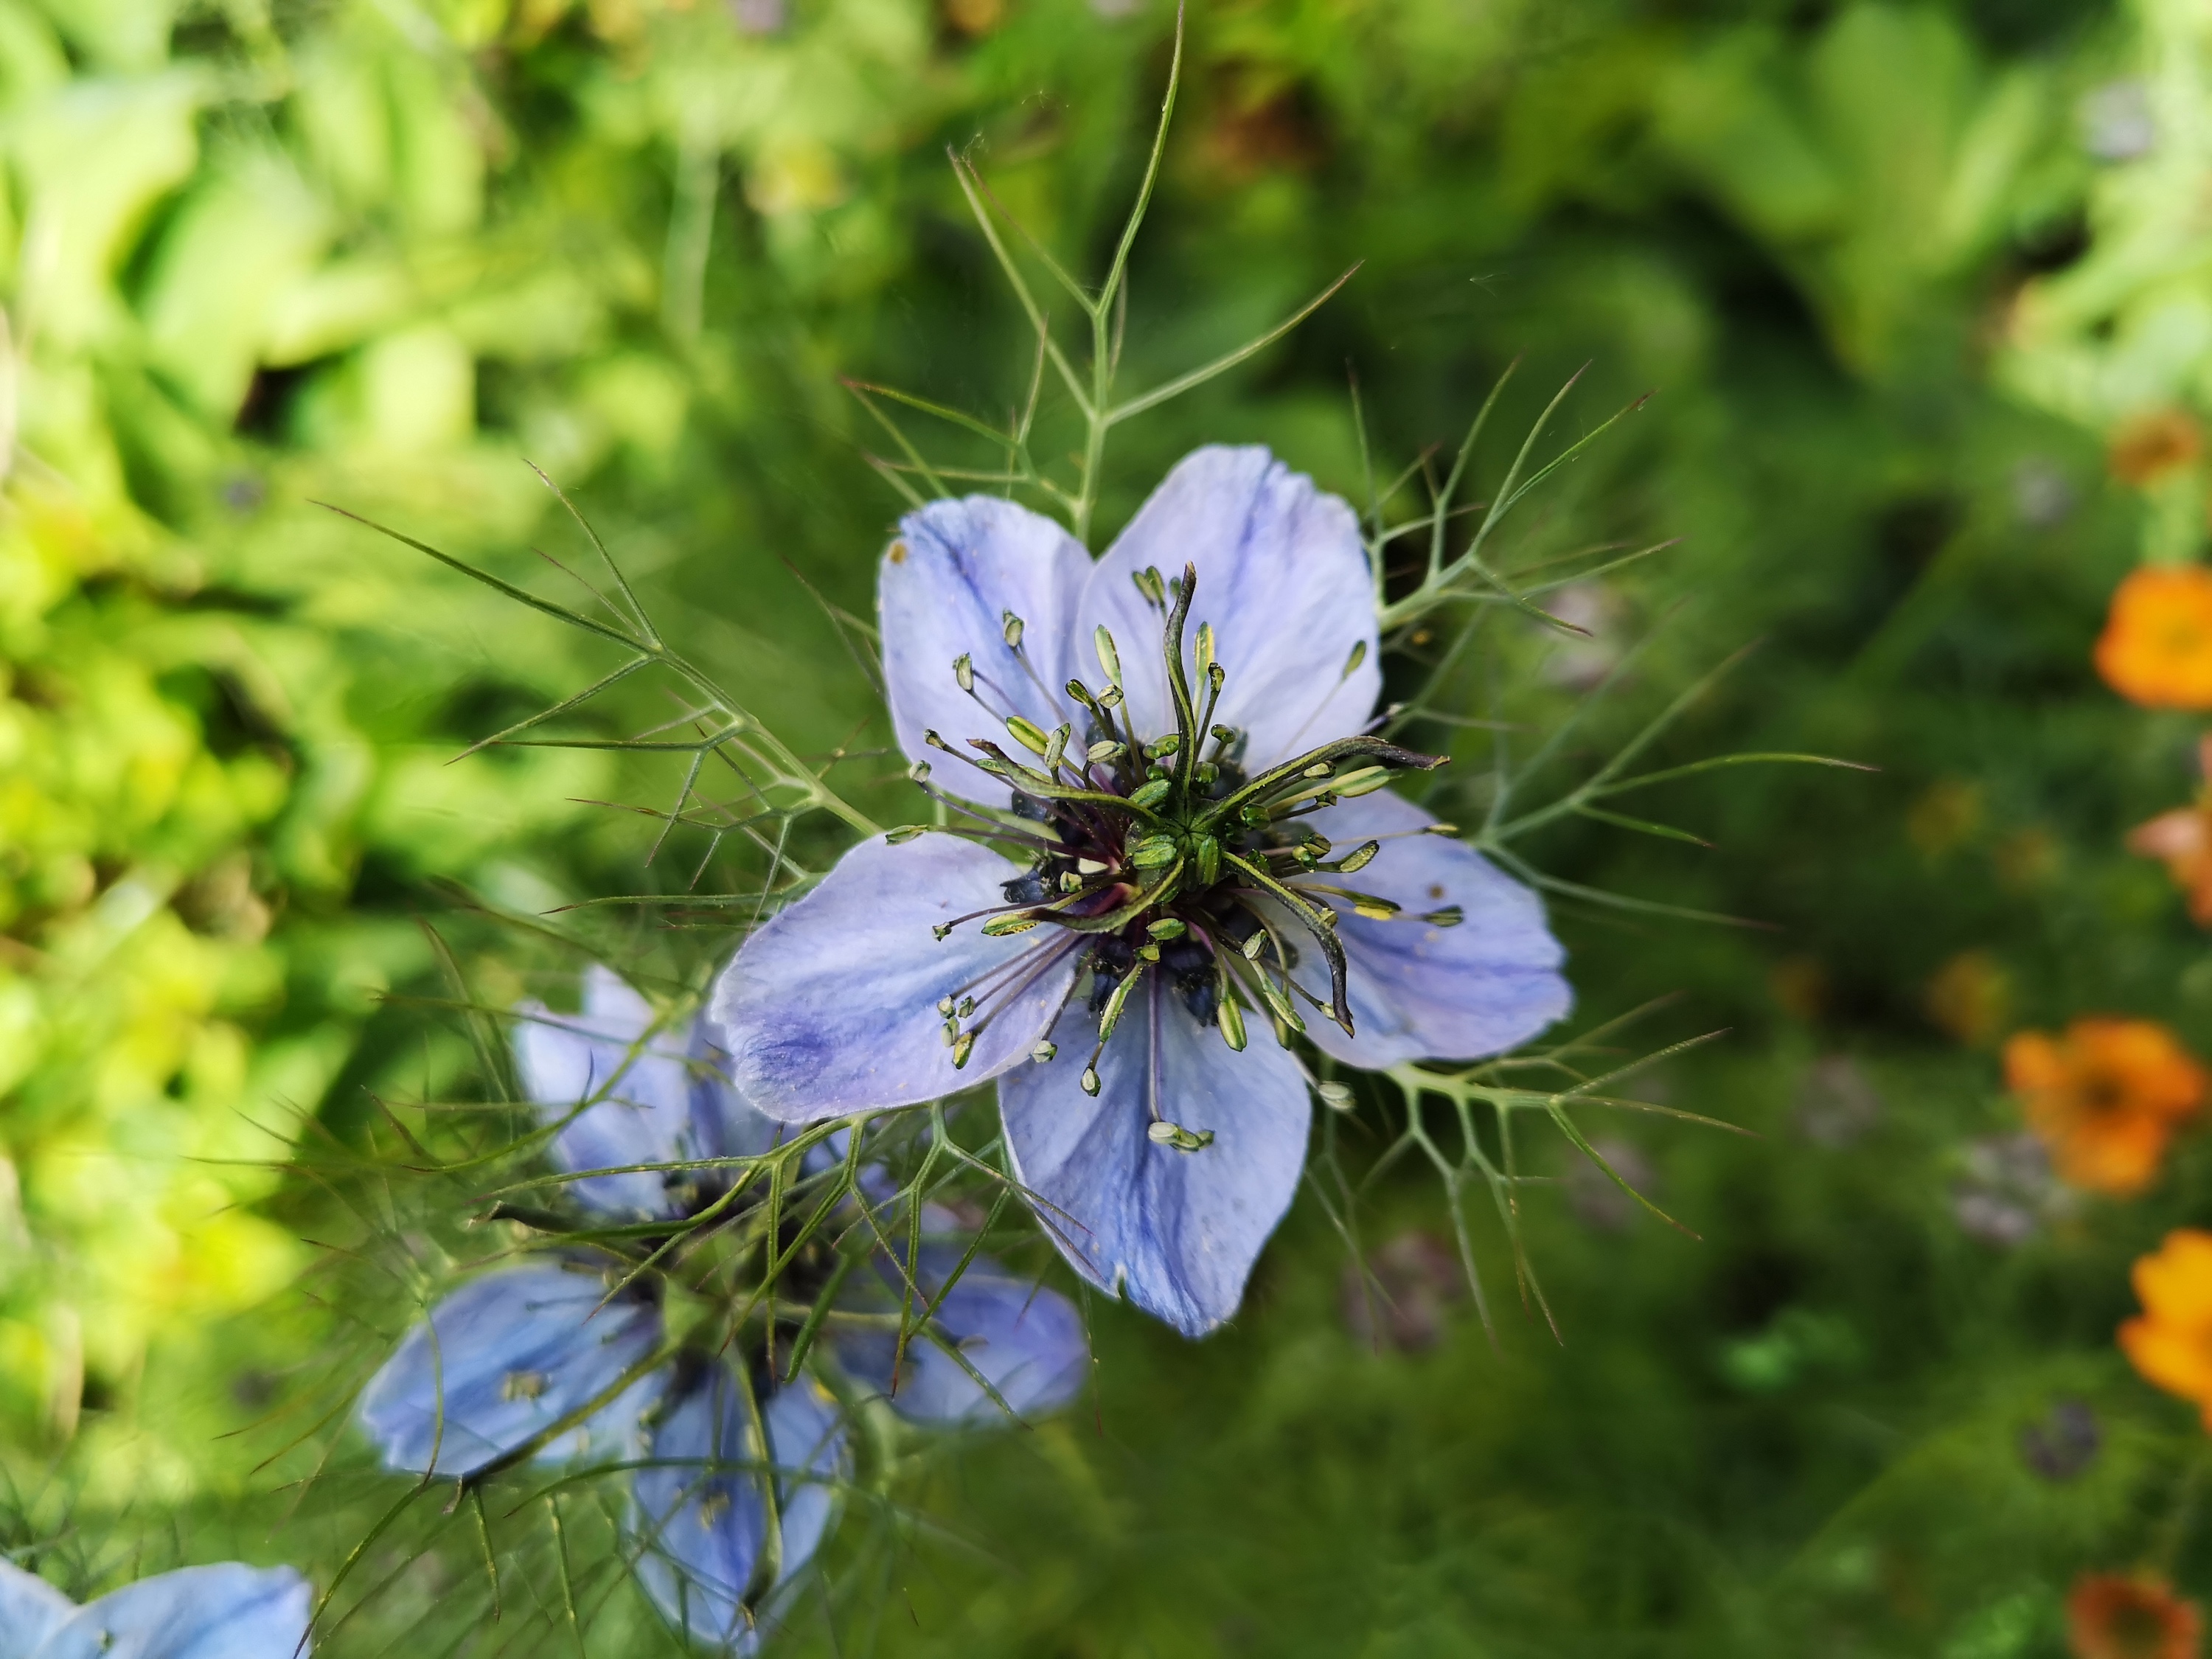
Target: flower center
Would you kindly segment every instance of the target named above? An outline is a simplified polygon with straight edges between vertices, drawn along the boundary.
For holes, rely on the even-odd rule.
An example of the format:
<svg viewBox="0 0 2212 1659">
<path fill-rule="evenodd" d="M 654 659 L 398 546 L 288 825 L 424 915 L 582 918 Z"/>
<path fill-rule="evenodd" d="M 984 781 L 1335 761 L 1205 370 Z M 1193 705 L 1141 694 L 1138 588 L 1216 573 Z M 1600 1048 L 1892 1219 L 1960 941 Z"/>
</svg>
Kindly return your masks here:
<svg viewBox="0 0 2212 1659">
<path fill-rule="evenodd" d="M 1379 790 L 1399 770 L 1430 769 L 1444 763 L 1365 734 L 1337 739 L 1264 769 L 1248 763 L 1245 733 L 1213 720 L 1228 677 L 1210 624 L 1200 623 L 1188 653 L 1184 643 L 1197 574 L 1188 564 L 1179 581 L 1139 572 L 1136 585 L 1159 616 L 1173 731 L 1139 732 L 1127 702 L 1117 643 L 1102 625 L 1094 636 L 1104 689 L 1069 679 L 1061 702 L 1031 673 L 1033 685 L 1072 717 L 1050 732 L 994 702 L 1012 701 L 981 681 L 966 655 L 953 665 L 959 685 L 1015 739 L 1015 753 L 992 738 L 969 738 L 970 757 L 930 732 L 930 744 L 968 761 L 1012 790 L 1010 811 L 992 814 L 939 797 L 988 827 L 957 832 L 1020 850 L 1030 867 L 1002 885 L 1006 904 L 945 923 L 939 935 L 975 921 L 992 937 L 1042 931 L 1039 945 L 939 1005 L 958 1066 L 994 1011 L 1073 954 L 1088 971 L 1088 1009 L 1098 1020 L 1097 1042 L 1082 1085 L 1097 1093 L 1097 1060 L 1138 986 L 1150 980 L 1240 1051 L 1245 1045 L 1244 1010 L 1264 1008 L 1285 1047 L 1304 1029 L 1301 1002 L 1352 1033 L 1344 953 L 1335 931 L 1341 909 L 1378 920 L 1399 915 L 1395 902 L 1343 884 L 1378 855 L 1379 838 L 1339 849 L 1316 829 L 1311 817 L 1338 801 Z M 1329 970 L 1325 1002 L 1292 975 L 1305 950 L 1317 951 Z M 1005 637 L 1026 672 L 1020 618 L 1007 615 Z M 1461 920 L 1449 908 L 1421 917 L 1439 926 Z M 1057 1051 L 1048 1032 L 1034 1057 L 1048 1060 Z M 1343 667 L 1347 676 L 1364 657 L 1364 644 Z"/>
<path fill-rule="evenodd" d="M 2122 1079 L 2108 1073 L 2100 1071 L 2092 1073 L 2082 1079 L 2078 1095 L 2084 1115 L 2094 1119 L 2104 1119 L 2121 1115 L 2131 1107 L 2132 1102 L 2130 1091 Z"/>
</svg>

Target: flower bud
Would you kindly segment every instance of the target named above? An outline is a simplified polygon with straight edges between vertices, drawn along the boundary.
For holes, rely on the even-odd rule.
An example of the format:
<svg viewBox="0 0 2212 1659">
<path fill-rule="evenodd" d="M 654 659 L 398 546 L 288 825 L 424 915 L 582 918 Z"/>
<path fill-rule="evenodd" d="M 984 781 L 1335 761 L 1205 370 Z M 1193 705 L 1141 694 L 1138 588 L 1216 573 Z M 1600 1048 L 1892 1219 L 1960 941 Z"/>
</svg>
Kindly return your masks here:
<svg viewBox="0 0 2212 1659">
<path fill-rule="evenodd" d="M 1101 1080 L 1095 1067 L 1086 1066 L 1079 1079 L 1079 1086 L 1086 1095 L 1095 1097 L 1101 1092 Z"/>
<path fill-rule="evenodd" d="M 1035 1045 L 1030 1052 L 1030 1059 L 1036 1063 L 1047 1063 L 1055 1058 L 1058 1051 L 1056 1045 L 1048 1040 L 1042 1040 Z"/>
<path fill-rule="evenodd" d="M 1345 775 L 1334 785 L 1332 793 L 1341 798 L 1354 798 L 1373 793 L 1385 787 L 1390 777 L 1389 769 L 1381 767 L 1371 767 L 1357 770 Z"/>
<path fill-rule="evenodd" d="M 1210 887 L 1219 878 L 1222 854 L 1219 842 L 1211 835 L 1202 835 L 1196 839 L 1194 850 L 1198 877 L 1203 885 Z"/>
<path fill-rule="evenodd" d="M 1370 840 L 1355 848 L 1336 865 L 1336 869 L 1346 873 L 1353 873 L 1364 867 L 1379 854 L 1379 841 Z"/>
<path fill-rule="evenodd" d="M 1125 745 L 1117 741 L 1103 740 L 1090 745 L 1085 757 L 1091 764 L 1103 764 L 1116 759 L 1126 751 Z"/>
<path fill-rule="evenodd" d="M 1148 924 L 1147 932 L 1154 939 L 1170 939 L 1184 936 L 1188 931 L 1187 924 L 1181 919 L 1170 916 L 1159 918 Z"/>
<path fill-rule="evenodd" d="M 1216 1022 L 1229 1048 L 1233 1051 L 1241 1052 L 1246 1048 L 1248 1038 L 1241 1009 L 1236 1001 L 1224 992 L 1218 1000 L 1216 1011 Z"/>
<path fill-rule="evenodd" d="M 1031 722 L 1017 714 L 1008 718 L 1005 723 L 1007 732 L 1024 746 L 1041 756 L 1047 751 L 1048 741 L 1044 732 Z"/>
<path fill-rule="evenodd" d="M 1099 1024 L 1099 1036 L 1102 1042 L 1110 1036 L 1136 985 L 1144 976 L 1143 970 L 1133 970 L 1120 980 L 1105 1006 Z"/>
<path fill-rule="evenodd" d="M 1129 861 L 1139 868 L 1157 868 L 1173 863 L 1180 853 L 1177 842 L 1173 836 L 1162 835 L 1143 838 L 1133 844 L 1128 850 Z"/>
<path fill-rule="evenodd" d="M 1148 1126 L 1147 1138 L 1155 1144 L 1170 1147 L 1177 1152 L 1189 1153 L 1202 1150 L 1212 1144 L 1215 1138 L 1212 1131 L 1193 1131 L 1166 1121 L 1155 1121 Z"/>
<path fill-rule="evenodd" d="M 1165 799 L 1171 787 L 1170 781 L 1164 778 L 1155 778 L 1133 792 L 1128 799 L 1135 805 L 1146 808 L 1154 806 Z"/>
<path fill-rule="evenodd" d="M 1094 631 L 1094 642 L 1098 660 L 1109 687 L 1118 687 L 1121 680 L 1121 665 L 1115 642 L 1109 630 L 1101 623 Z"/>
<path fill-rule="evenodd" d="M 1003 635 L 1006 644 L 1010 648 L 1018 648 L 1021 643 L 1024 629 L 1024 621 L 1010 611 L 1006 611 L 1002 613 Z"/>
<path fill-rule="evenodd" d="M 963 653 L 954 659 L 953 669 L 957 683 L 963 693 L 972 693 L 975 681 L 970 653 Z"/>
<path fill-rule="evenodd" d="M 1347 1112 L 1353 1109 L 1355 1100 L 1352 1089 L 1341 1083 L 1334 1081 L 1319 1084 L 1317 1092 L 1322 1103 L 1330 1109 L 1340 1112 Z"/>
</svg>

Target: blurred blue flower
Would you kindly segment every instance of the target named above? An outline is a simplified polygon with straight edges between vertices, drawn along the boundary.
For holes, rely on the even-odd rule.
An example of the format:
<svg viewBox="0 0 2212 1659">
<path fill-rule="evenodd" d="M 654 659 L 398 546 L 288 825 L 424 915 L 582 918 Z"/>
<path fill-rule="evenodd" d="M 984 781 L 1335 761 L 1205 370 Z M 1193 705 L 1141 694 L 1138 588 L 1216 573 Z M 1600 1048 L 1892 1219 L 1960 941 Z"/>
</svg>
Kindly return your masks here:
<svg viewBox="0 0 2212 1659">
<path fill-rule="evenodd" d="M 814 890 L 753 935 L 722 976 L 710 1010 L 746 1097 L 788 1123 L 921 1103 L 995 1076 L 1006 1140 L 1033 1208 L 1078 1273 L 1196 1336 L 1229 1318 L 1300 1176 L 1310 1119 L 1307 1077 L 1288 1045 L 1302 1031 L 1334 1060 L 1375 1068 L 1421 1058 L 1475 1059 L 1514 1047 L 1565 1013 L 1571 999 L 1539 901 L 1415 805 L 1381 789 L 1393 773 L 1439 763 L 1366 735 L 1380 688 L 1373 580 L 1353 513 L 1259 448 L 1206 447 L 1184 459 L 1097 562 L 1054 522 L 994 496 L 934 502 L 907 516 L 881 567 L 879 597 L 890 716 L 915 774 L 954 814 L 945 833 L 896 832 L 853 848 Z M 1245 1009 L 1275 1026 L 1279 1042 L 1246 1047 Z M 951 756 L 966 763 L 940 789 L 930 774 Z M 1095 652 L 1103 689 L 1077 678 Z M 1028 869 L 1011 870 L 996 848 L 1017 848 Z"/>
<path fill-rule="evenodd" d="M 632 1482 L 640 1582 L 665 1619 L 686 1637 L 749 1651 L 760 1616 L 754 1607 L 775 1608 L 773 1595 L 810 1559 L 834 1519 L 838 1491 L 851 1472 L 840 1408 L 820 1385 L 806 1378 L 750 1401 L 727 1365 L 718 1362 L 682 1367 L 672 1382 L 645 1466 Z M 765 1593 L 755 1591 L 769 1540 L 772 1479 L 780 1567 Z M 753 1421 L 756 1407 L 768 1442 L 765 1455 Z"/>
<path fill-rule="evenodd" d="M 538 1453 L 541 1458 L 639 1464 L 631 1481 L 642 1580 L 659 1607 L 683 1630 L 729 1644 L 750 1629 L 746 1590 L 765 1535 L 767 1464 L 777 1468 L 783 1577 L 803 1566 L 828 1527 L 848 1462 L 841 1413 L 811 1379 L 780 1386 L 765 1364 L 747 1373 L 771 1443 L 765 1460 L 754 1443 L 745 1390 L 727 1362 L 687 1356 L 651 1369 Z M 392 1470 L 465 1478 L 587 1408 L 665 1346 L 657 1279 L 646 1274 L 609 1298 L 620 1273 L 579 1253 L 565 1253 L 488 1272 L 444 1298 L 408 1334 L 362 1393 L 357 1418 Z M 635 1167 L 755 1155 L 773 1148 L 783 1128 L 745 1103 L 697 1023 L 680 1046 L 655 1036 L 652 1007 L 610 970 L 592 969 L 577 1017 L 524 1004 L 515 1045 L 525 1086 L 552 1133 L 548 1147 L 583 1209 L 610 1222 L 678 1220 L 697 1214 L 727 1189 L 717 1170 Z M 894 1352 L 904 1279 L 890 1263 L 847 1277 L 836 1299 L 839 1314 L 824 1327 L 823 1343 L 851 1377 L 918 1424 L 967 1424 L 1057 1409 L 1079 1389 L 1089 1354 L 1077 1312 L 1063 1296 L 1020 1281 L 981 1255 L 945 1290 L 965 1249 L 950 1212 L 926 1205 L 916 1289 L 919 1329 L 902 1357 Z M 799 1300 L 834 1252 L 793 1263 L 783 1284 Z M 863 1165 L 864 1184 L 880 1197 L 888 1180 Z"/>
<path fill-rule="evenodd" d="M 0 1559 L 0 1659 L 292 1659 L 307 1654 L 312 1597 L 307 1582 L 291 1568 L 257 1569 L 236 1563 L 191 1567 L 146 1578 L 80 1607 L 42 1579 Z"/>
<path fill-rule="evenodd" d="M 605 1260 L 564 1254 L 493 1270 L 448 1296 L 412 1329 L 363 1392 L 357 1415 L 393 1470 L 464 1476 L 495 1462 L 588 1405 L 663 1346 L 663 1324 L 655 1282 L 647 1276 L 608 1301 L 613 1273 Z M 648 1004 L 611 971 L 595 967 L 588 976 L 582 1013 L 565 1019 L 533 1003 L 521 1006 L 515 1049 L 526 1089 L 554 1132 L 548 1152 L 564 1171 L 611 1170 L 566 1183 L 583 1209 L 613 1223 L 678 1218 L 698 1208 L 706 1190 L 698 1170 L 646 1171 L 625 1167 L 763 1152 L 774 1142 L 775 1127 L 738 1107 L 697 1048 L 695 1052 L 649 1038 L 656 1021 Z M 541 1454 L 621 1462 L 639 1453 L 642 1419 L 659 1395 L 656 1378 L 647 1375 Z"/>
</svg>

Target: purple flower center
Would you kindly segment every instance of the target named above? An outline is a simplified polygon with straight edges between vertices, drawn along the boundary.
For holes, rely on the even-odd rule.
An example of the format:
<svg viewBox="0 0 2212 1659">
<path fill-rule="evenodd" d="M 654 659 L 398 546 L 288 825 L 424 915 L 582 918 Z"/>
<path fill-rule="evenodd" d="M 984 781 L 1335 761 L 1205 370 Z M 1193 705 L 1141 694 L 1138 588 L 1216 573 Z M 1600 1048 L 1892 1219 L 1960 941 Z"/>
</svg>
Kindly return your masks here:
<svg viewBox="0 0 2212 1659">
<path fill-rule="evenodd" d="M 1332 741 L 1255 775 L 1244 765 L 1245 734 L 1212 719 L 1229 674 L 1204 623 L 1188 653 L 1184 640 L 1197 578 L 1189 564 L 1177 580 L 1147 568 L 1134 580 L 1158 614 L 1176 729 L 1155 734 L 1136 731 L 1122 689 L 1118 647 L 1103 625 L 1095 634 L 1104 690 L 1071 678 L 1058 696 L 1037 680 L 1021 647 L 1022 619 L 1006 615 L 1006 643 L 1051 707 L 1068 708 L 1071 718 L 1049 733 L 1009 710 L 1013 699 L 961 656 L 952 666 L 960 688 L 1026 752 L 1012 754 L 995 738 L 968 738 L 970 757 L 931 731 L 928 744 L 975 766 L 1012 789 L 1011 808 L 1002 813 L 950 802 L 984 827 L 952 831 L 1025 854 L 1030 868 L 1002 884 L 1006 902 L 939 927 L 939 938 L 972 921 L 994 937 L 1046 929 L 1039 942 L 939 1004 L 958 1066 L 994 1013 L 1071 956 L 1080 956 L 1099 1032 L 1083 1086 L 1097 1093 L 1096 1060 L 1139 983 L 1155 975 L 1200 1024 L 1217 1027 L 1234 1050 L 1245 1047 L 1244 1008 L 1265 1008 L 1285 1046 L 1304 1028 L 1301 1001 L 1352 1033 L 1345 954 L 1335 933 L 1340 908 L 1378 919 L 1399 914 L 1395 902 L 1344 884 L 1379 853 L 1379 840 L 1337 849 L 1307 821 L 1316 811 L 1383 787 L 1396 771 L 1431 769 L 1443 762 L 1364 734 Z M 1329 970 L 1326 1002 L 1292 976 L 1304 949 L 1317 949 Z M 1462 919 L 1450 907 L 1422 918 L 1446 927 Z M 1042 1060 L 1057 1053 L 1048 1034 L 1034 1052 Z"/>
</svg>

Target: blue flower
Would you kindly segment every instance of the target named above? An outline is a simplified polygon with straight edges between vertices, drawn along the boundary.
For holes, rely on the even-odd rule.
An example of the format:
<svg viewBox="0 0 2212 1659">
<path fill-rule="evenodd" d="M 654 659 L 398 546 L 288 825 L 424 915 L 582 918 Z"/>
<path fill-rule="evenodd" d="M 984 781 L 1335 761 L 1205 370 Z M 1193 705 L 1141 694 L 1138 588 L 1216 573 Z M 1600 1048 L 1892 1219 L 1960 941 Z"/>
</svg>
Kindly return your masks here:
<svg viewBox="0 0 2212 1659">
<path fill-rule="evenodd" d="M 745 1097 L 788 1123 L 921 1103 L 994 1077 L 1017 1176 L 1068 1261 L 1087 1279 L 1197 1336 L 1234 1314 L 1257 1253 L 1286 1209 L 1302 1168 L 1310 1115 L 1305 1073 L 1288 1046 L 1301 1031 L 1332 1059 L 1373 1068 L 1419 1059 L 1470 1060 L 1511 1048 L 1565 1013 L 1572 1000 L 1539 900 L 1404 799 L 1379 791 L 1394 773 L 1440 764 L 1366 734 L 1380 687 L 1372 580 L 1352 512 L 1259 448 L 1205 447 L 1184 459 L 1097 562 L 1055 523 L 998 497 L 936 501 L 907 516 L 881 567 L 879 598 L 890 717 L 915 774 L 953 812 L 949 833 L 871 839 L 749 940 L 720 980 L 710 1011 Z M 1275 1028 L 1278 1042 L 1246 1044 L 1247 1017 Z"/>
<path fill-rule="evenodd" d="M 0 1559 L 0 1659 L 292 1659 L 306 1654 L 311 1607 L 309 1586 L 290 1568 L 258 1569 L 235 1563 L 188 1568 L 146 1578 L 81 1607 L 36 1576 Z"/>
<path fill-rule="evenodd" d="M 579 1413 L 589 1413 L 538 1452 L 542 1458 L 633 1463 L 630 1525 L 640 1543 L 640 1578 L 656 1605 L 680 1630 L 728 1647 L 747 1644 L 763 1589 L 751 1583 L 767 1534 L 770 1467 L 775 1472 L 781 1583 L 809 1560 L 834 1515 L 836 1492 L 850 1470 L 842 1412 L 811 1378 L 779 1385 L 766 1364 L 690 1356 L 650 1367 L 665 1340 L 656 1279 L 645 1275 L 609 1300 L 616 1273 L 580 1253 L 559 1253 L 485 1273 L 443 1299 L 411 1330 L 363 1392 L 356 1416 L 392 1470 L 459 1478 L 480 1472 Z M 738 1096 L 697 1022 L 681 1044 L 656 1035 L 653 1009 L 611 971 L 592 970 L 581 1014 L 567 1018 L 525 1004 L 515 1043 L 524 1083 L 552 1133 L 548 1147 L 582 1209 L 607 1221 L 681 1220 L 698 1213 L 727 1190 L 718 1171 L 633 1167 L 765 1153 L 785 1131 Z M 853 1379 L 918 1424 L 952 1425 L 1052 1411 L 1073 1397 L 1089 1359 L 1078 1316 L 1065 1297 L 1023 1284 L 981 1255 L 948 1291 L 943 1287 L 963 1253 L 948 1212 L 926 1206 L 916 1306 L 927 1317 L 902 1357 L 880 1321 L 830 1320 L 822 1342 Z M 848 1277 L 836 1304 L 842 1314 L 896 1314 L 905 1279 L 887 1265 Z M 769 1437 L 764 1457 L 754 1433 L 747 1385 Z M 641 1366 L 650 1366 L 598 1410 L 587 1409 Z M 794 1262 L 784 1291 L 804 1292 L 805 1267 Z"/>
<path fill-rule="evenodd" d="M 443 1299 L 406 1337 L 365 1389 L 357 1410 L 361 1423 L 392 1470 L 465 1477 L 497 1461 L 586 1407 L 661 1347 L 665 1329 L 653 1282 L 645 1278 L 609 1302 L 609 1285 L 619 1278 L 605 1259 L 562 1254 L 494 1269 Z M 675 1219 L 693 1211 L 702 1195 L 698 1171 L 639 1171 L 626 1167 L 766 1151 L 775 1127 L 742 1109 L 709 1066 L 691 1064 L 705 1050 L 649 1038 L 656 1020 L 647 1002 L 611 971 L 592 969 L 581 1015 L 565 1020 L 532 1003 L 520 1007 L 516 1049 L 526 1088 L 555 1130 L 548 1146 L 554 1163 L 569 1173 L 594 1170 L 568 1184 L 581 1207 L 611 1222 Z M 642 1419 L 659 1394 L 649 1375 L 544 1449 L 544 1455 L 619 1461 L 639 1454 Z"/>
<path fill-rule="evenodd" d="M 811 1378 L 750 1401 L 726 1364 L 682 1367 L 671 1385 L 647 1466 L 638 1470 L 632 1486 L 635 1513 L 629 1524 L 640 1540 L 637 1574 L 647 1595 L 668 1622 L 686 1637 L 749 1651 L 759 1615 L 754 1610 L 769 1534 L 769 1492 L 773 1477 L 780 1571 L 774 1588 L 781 1588 L 810 1559 L 835 1518 L 836 1491 L 850 1478 L 850 1462 L 837 1403 Z M 764 1455 L 753 1423 L 756 1405 L 768 1446 Z"/>
</svg>

